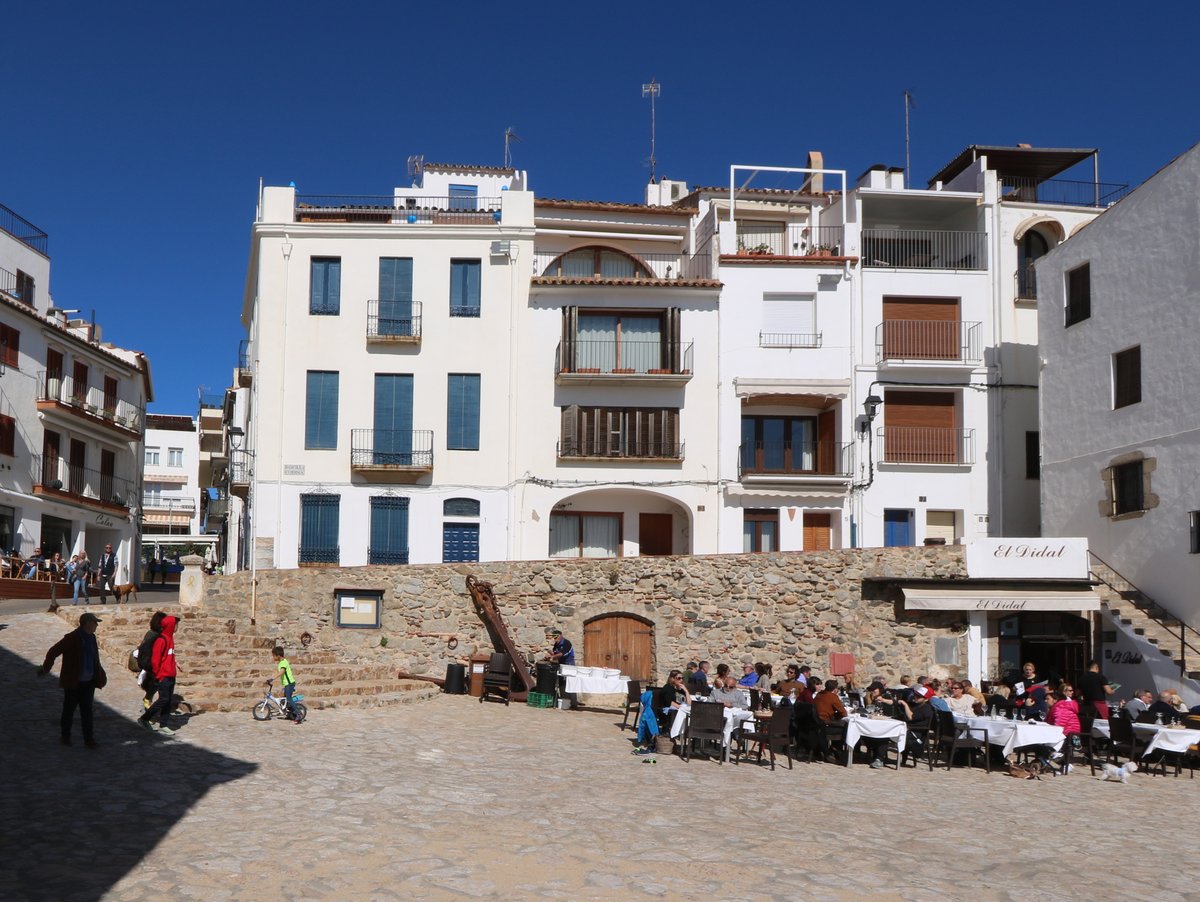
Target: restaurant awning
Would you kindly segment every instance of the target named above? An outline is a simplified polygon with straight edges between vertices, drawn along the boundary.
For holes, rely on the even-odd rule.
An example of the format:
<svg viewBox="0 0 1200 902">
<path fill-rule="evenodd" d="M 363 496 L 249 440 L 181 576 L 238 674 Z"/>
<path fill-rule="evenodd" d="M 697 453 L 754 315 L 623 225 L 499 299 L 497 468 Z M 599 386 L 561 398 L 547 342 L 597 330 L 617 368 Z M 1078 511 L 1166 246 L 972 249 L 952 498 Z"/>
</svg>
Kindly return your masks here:
<svg viewBox="0 0 1200 902">
<path fill-rule="evenodd" d="M 903 587 L 905 610 L 982 611 L 1015 612 L 1052 611 L 1099 611 L 1100 598 L 1092 589 L 1030 590 L 1016 589 L 971 589 L 964 587 L 953 589 L 934 589 L 922 587 Z"/>
</svg>

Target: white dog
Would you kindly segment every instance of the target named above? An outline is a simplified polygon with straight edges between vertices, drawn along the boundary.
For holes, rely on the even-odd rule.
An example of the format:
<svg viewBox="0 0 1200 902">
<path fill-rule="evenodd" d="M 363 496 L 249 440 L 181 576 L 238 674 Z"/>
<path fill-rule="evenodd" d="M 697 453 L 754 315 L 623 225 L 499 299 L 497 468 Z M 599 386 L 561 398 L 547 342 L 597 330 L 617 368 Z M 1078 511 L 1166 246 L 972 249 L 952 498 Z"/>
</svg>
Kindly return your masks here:
<svg viewBox="0 0 1200 902">
<path fill-rule="evenodd" d="M 1138 770 L 1137 765 L 1135 761 L 1130 761 L 1120 767 L 1107 763 L 1103 765 L 1104 775 L 1104 781 L 1119 782 L 1127 784 L 1131 775 Z"/>
</svg>

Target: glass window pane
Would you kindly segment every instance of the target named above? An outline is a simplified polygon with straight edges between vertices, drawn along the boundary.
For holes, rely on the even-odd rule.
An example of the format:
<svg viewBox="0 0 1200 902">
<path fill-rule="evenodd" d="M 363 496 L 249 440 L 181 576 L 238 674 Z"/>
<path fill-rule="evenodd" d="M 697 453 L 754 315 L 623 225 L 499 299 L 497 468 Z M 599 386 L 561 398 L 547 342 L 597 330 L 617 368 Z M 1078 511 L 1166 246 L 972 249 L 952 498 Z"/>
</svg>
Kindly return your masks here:
<svg viewBox="0 0 1200 902">
<path fill-rule="evenodd" d="M 550 522 L 550 558 L 570 558 L 579 556 L 580 524 L 580 518 L 575 515 L 552 514 Z"/>
<path fill-rule="evenodd" d="M 618 552 L 619 524 L 618 518 L 609 516 L 583 516 L 583 558 L 597 558 L 616 557 Z"/>
<path fill-rule="evenodd" d="M 763 418 L 762 423 L 763 460 L 765 469 L 778 470 L 783 470 L 785 465 L 785 420 L 781 418 Z"/>
</svg>

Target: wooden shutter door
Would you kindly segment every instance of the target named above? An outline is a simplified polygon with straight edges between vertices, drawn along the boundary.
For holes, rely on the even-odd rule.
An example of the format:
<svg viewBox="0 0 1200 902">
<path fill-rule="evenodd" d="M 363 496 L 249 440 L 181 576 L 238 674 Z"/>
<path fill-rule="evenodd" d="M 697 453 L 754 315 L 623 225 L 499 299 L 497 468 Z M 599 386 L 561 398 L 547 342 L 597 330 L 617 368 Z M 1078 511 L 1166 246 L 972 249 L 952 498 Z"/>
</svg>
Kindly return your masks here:
<svg viewBox="0 0 1200 902">
<path fill-rule="evenodd" d="M 829 410 L 818 415 L 817 422 L 817 473 L 831 475 L 838 472 L 837 466 L 838 450 L 836 442 L 835 421 L 835 411 Z"/>
<path fill-rule="evenodd" d="M 805 512 L 803 516 L 803 551 L 816 551 L 829 550 L 832 546 L 832 517 L 831 513 Z"/>
<path fill-rule="evenodd" d="M 645 683 L 653 678 L 653 626 L 637 617 L 623 614 L 604 615 L 589 622 L 584 628 L 583 659 L 586 666 L 595 666 L 617 668 L 624 674 Z"/>
<path fill-rule="evenodd" d="M 959 300 L 954 298 L 883 297 L 883 336 L 884 358 L 889 359 L 905 358 L 912 359 L 956 360 L 961 358 Z"/>
<path fill-rule="evenodd" d="M 885 420 L 885 460 L 890 462 L 933 463 L 958 463 L 955 394 L 950 392 L 924 392 L 889 390 L 885 394 L 884 414 Z"/>
</svg>

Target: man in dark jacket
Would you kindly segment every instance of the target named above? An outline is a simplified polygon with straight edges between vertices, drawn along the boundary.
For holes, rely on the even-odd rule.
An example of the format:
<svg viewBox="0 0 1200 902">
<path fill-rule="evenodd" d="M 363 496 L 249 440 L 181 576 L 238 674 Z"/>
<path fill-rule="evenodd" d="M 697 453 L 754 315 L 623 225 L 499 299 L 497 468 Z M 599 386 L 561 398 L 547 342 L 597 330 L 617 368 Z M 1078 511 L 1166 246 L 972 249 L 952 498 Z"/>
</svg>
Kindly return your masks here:
<svg viewBox="0 0 1200 902">
<path fill-rule="evenodd" d="M 114 592 L 118 560 L 111 544 L 107 544 L 98 562 L 98 579 L 101 605 L 105 603 L 107 592 Z M 119 594 L 116 599 L 119 604 L 121 600 Z"/>
<path fill-rule="evenodd" d="M 175 731 L 168 726 L 167 722 L 171 712 L 173 695 L 177 672 L 176 665 L 174 636 L 178 620 L 175 616 L 167 615 L 162 620 L 160 637 L 155 641 L 151 656 L 151 673 L 155 681 L 157 692 L 157 699 L 139 719 L 140 724 L 150 730 L 154 730 L 166 736 L 173 736 Z M 157 717 L 157 725 L 153 722 Z"/>
<path fill-rule="evenodd" d="M 101 663 L 95 634 L 100 619 L 88 611 L 80 617 L 78 629 L 67 634 L 47 652 L 44 662 L 37 672 L 40 677 L 49 672 L 58 656 L 62 657 L 59 683 L 64 693 L 61 721 L 61 743 L 71 745 L 71 733 L 75 709 L 79 708 L 85 747 L 92 749 L 97 748 L 93 730 L 93 703 L 95 690 L 105 687 L 107 678 Z"/>
</svg>

